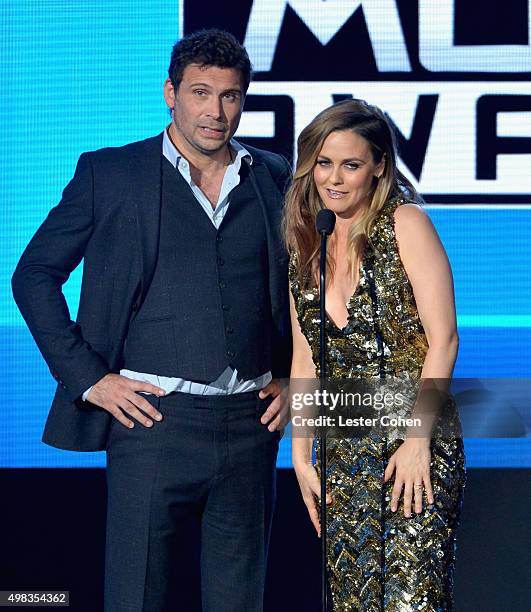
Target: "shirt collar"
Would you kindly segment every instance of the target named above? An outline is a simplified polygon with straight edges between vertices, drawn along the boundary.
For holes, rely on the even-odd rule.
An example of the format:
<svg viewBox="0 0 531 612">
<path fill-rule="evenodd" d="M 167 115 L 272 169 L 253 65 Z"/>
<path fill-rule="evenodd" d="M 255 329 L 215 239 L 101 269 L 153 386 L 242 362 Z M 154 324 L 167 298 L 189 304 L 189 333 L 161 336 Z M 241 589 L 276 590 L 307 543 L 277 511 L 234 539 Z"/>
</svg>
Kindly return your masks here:
<svg viewBox="0 0 531 612">
<path fill-rule="evenodd" d="M 187 161 L 174 145 L 169 136 L 166 128 L 163 134 L 163 154 L 170 163 L 176 168 L 180 160 L 183 159 Z M 239 170 L 243 158 L 248 158 L 250 164 L 254 163 L 253 162 L 252 156 L 246 148 L 234 139 L 230 139 L 230 145 L 233 153 L 235 154 L 232 162 L 236 167 Z"/>
</svg>

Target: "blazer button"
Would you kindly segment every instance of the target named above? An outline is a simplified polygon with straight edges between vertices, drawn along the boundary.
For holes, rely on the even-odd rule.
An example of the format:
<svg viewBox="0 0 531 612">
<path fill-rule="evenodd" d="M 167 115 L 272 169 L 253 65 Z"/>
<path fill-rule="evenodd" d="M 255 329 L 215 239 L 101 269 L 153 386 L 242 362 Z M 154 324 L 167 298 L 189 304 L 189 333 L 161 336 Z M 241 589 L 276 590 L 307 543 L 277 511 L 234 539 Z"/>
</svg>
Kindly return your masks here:
<svg viewBox="0 0 531 612">
<path fill-rule="evenodd" d="M 227 350 L 227 356 L 231 358 L 235 357 L 236 353 L 233 351 L 229 350 L 228 352 Z"/>
<path fill-rule="evenodd" d="M 222 289 L 224 289 L 226 286 L 225 282 L 221 281 L 219 283 L 219 287 Z"/>
<path fill-rule="evenodd" d="M 132 307 L 131 305 L 131 310 L 134 311 L 136 311 L 138 309 L 138 305 L 137 303 L 133 303 Z"/>
<path fill-rule="evenodd" d="M 227 327 L 226 329 L 226 333 L 228 334 L 232 334 L 234 331 L 235 330 L 231 327 Z"/>
<path fill-rule="evenodd" d="M 222 310 L 224 311 L 228 311 L 230 310 L 230 306 L 225 304 L 222 305 Z"/>
</svg>

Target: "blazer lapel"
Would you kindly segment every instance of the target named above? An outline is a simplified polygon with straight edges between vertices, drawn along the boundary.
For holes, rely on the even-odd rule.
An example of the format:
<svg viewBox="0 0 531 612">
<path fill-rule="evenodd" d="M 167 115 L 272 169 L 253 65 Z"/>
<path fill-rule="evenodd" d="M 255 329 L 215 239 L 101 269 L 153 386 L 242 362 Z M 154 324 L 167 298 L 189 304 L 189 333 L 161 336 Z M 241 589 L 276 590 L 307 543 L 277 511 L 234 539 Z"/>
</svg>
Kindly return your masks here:
<svg viewBox="0 0 531 612">
<path fill-rule="evenodd" d="M 137 231 L 139 247 L 141 256 L 140 304 L 144 298 L 153 276 L 155 268 L 159 242 L 160 228 L 161 193 L 162 145 L 162 133 L 158 136 L 143 141 L 141 147 L 132 155 L 130 164 L 131 196 L 136 206 Z"/>
<path fill-rule="evenodd" d="M 282 320 L 286 305 L 288 276 L 287 269 L 287 254 L 282 239 L 280 230 L 282 213 L 282 201 L 275 183 L 265 164 L 256 161 L 250 168 L 250 176 L 263 212 L 265 221 L 268 246 L 269 270 L 269 287 L 273 319 L 278 327 L 282 327 Z"/>
</svg>

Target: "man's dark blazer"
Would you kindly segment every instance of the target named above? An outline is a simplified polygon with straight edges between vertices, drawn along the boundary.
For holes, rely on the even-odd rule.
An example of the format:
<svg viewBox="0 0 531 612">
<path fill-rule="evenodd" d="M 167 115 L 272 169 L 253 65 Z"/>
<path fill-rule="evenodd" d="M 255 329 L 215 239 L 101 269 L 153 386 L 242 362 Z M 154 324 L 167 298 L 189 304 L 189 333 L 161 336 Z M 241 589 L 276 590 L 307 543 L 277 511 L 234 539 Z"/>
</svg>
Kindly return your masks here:
<svg viewBox="0 0 531 612">
<path fill-rule="evenodd" d="M 131 321 L 141 304 L 153 276 L 158 250 L 161 199 L 162 134 L 118 148 L 109 148 L 81 155 L 73 178 L 64 190 L 60 203 L 53 208 L 26 248 L 13 275 L 12 284 L 15 300 L 51 372 L 58 384 L 42 440 L 52 446 L 69 450 L 92 451 L 105 449 L 108 430 L 112 416 L 106 411 L 81 399 L 82 393 L 109 372 L 120 372 L 123 345 Z M 288 376 L 290 359 L 287 260 L 279 232 L 282 204 L 282 193 L 290 177 L 289 165 L 281 156 L 248 146 L 253 159 L 250 175 L 263 211 L 267 234 L 269 261 L 269 286 L 274 327 L 273 375 Z M 83 276 L 77 322 L 71 321 L 61 287 L 83 258 Z"/>
</svg>

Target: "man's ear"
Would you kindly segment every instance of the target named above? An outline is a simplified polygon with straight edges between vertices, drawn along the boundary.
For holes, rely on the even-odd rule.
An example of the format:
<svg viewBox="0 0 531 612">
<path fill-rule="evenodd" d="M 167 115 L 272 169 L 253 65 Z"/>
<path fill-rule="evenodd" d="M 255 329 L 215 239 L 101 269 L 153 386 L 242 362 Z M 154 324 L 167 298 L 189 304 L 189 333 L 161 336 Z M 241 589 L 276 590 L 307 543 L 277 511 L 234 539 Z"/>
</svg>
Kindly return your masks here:
<svg viewBox="0 0 531 612">
<path fill-rule="evenodd" d="M 170 79 L 168 77 L 164 83 L 164 89 L 163 87 L 164 94 L 164 98 L 169 109 L 173 110 L 175 103 L 175 97 L 176 93 L 173 85 Z"/>
</svg>

